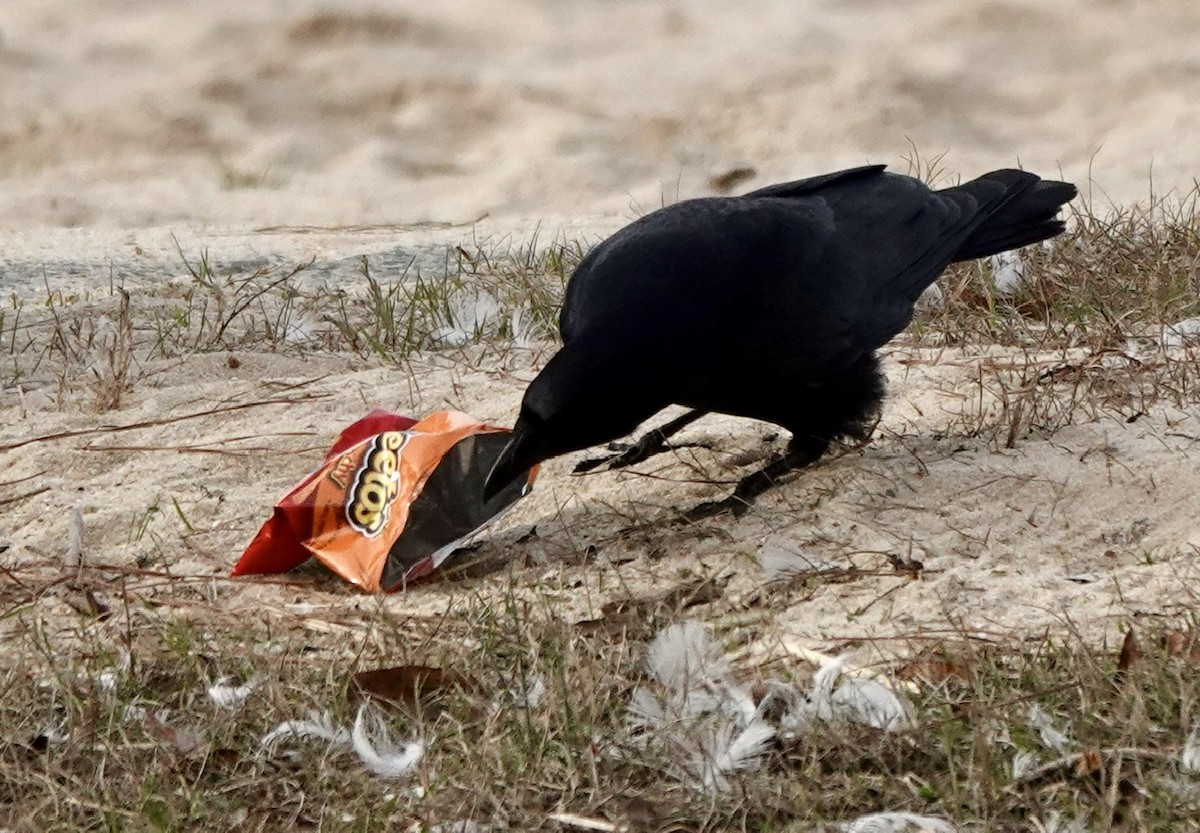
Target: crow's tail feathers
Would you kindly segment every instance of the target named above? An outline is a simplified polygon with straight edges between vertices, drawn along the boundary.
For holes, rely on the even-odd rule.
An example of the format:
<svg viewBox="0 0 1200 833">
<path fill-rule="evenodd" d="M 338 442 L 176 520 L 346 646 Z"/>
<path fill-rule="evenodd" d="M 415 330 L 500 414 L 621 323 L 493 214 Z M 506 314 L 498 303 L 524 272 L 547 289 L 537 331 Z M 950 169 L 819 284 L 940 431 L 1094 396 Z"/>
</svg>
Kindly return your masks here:
<svg viewBox="0 0 1200 833">
<path fill-rule="evenodd" d="M 976 196 L 987 216 L 969 235 L 955 254 L 955 261 L 968 260 L 992 255 L 1042 241 L 1055 236 L 1064 230 L 1064 222 L 1058 218 L 1059 208 L 1077 195 L 1075 185 L 1063 182 L 1041 179 L 1032 173 L 1007 169 L 992 172 L 949 190 Z M 998 199 L 994 198 L 996 184 L 1004 186 L 1004 195 Z"/>
</svg>

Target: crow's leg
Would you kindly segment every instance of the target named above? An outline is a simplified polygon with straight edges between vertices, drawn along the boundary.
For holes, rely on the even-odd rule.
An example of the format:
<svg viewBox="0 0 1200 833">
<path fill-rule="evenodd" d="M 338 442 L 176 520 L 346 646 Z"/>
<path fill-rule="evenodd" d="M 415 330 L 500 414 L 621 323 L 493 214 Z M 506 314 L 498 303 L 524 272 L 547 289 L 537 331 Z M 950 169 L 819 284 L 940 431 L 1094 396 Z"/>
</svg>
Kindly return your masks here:
<svg viewBox="0 0 1200 833">
<path fill-rule="evenodd" d="M 849 446 L 850 450 L 856 450 L 864 448 L 872 441 L 882 419 L 882 410 L 878 409 L 845 436 L 855 442 Z"/>
<path fill-rule="evenodd" d="M 658 428 L 650 430 L 639 438 L 636 442 L 621 449 L 620 453 L 604 457 L 587 459 L 579 463 L 574 469 L 574 473 L 582 473 L 604 466 L 610 470 L 622 468 L 641 462 L 655 455 L 669 450 L 673 447 L 667 444 L 667 439 L 708 413 L 702 410 L 691 410 Z"/>
<path fill-rule="evenodd" d="M 789 474 L 813 464 L 825 453 L 830 444 L 830 440 L 811 437 L 799 438 L 793 437 L 784 455 L 740 480 L 732 495 L 722 500 L 701 503 L 684 514 L 682 519 L 689 522 L 708 518 L 729 511 L 736 517 L 743 515 L 749 508 L 757 497 L 780 482 Z"/>
<path fill-rule="evenodd" d="M 793 471 L 809 466 L 824 455 L 835 438 L 850 437 L 865 445 L 878 423 L 885 390 L 884 378 L 876 356 L 869 352 L 843 372 L 816 385 L 808 385 L 806 396 L 820 407 L 794 414 L 792 419 L 774 419 L 792 432 L 792 439 L 784 455 L 741 480 L 732 495 L 724 500 L 700 504 L 682 517 L 686 521 L 706 518 L 728 511 L 737 516 L 744 514 L 757 496 L 771 488 Z"/>
</svg>

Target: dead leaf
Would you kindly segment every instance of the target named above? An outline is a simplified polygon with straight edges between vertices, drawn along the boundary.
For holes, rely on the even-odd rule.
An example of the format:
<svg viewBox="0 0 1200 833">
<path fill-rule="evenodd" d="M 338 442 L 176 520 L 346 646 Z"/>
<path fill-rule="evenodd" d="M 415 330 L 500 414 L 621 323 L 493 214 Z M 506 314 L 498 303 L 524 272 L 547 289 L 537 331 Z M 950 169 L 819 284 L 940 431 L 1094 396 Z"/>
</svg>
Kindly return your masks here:
<svg viewBox="0 0 1200 833">
<path fill-rule="evenodd" d="M 241 759 L 241 753 L 238 749 L 226 747 L 222 747 L 211 751 L 209 757 L 209 763 L 216 767 L 224 769 L 230 769 L 237 765 Z"/>
<path fill-rule="evenodd" d="M 427 706 L 436 699 L 456 689 L 476 689 L 473 681 L 459 673 L 445 671 L 439 668 L 419 665 L 407 665 L 359 672 L 353 676 L 348 687 L 347 697 L 350 704 L 357 704 L 366 697 L 396 705 Z"/>
<path fill-rule="evenodd" d="M 969 647 L 950 644 L 939 644 L 926 649 L 896 670 L 895 675 L 899 679 L 922 682 L 932 686 L 939 686 L 951 681 L 964 682 L 969 679 L 972 662 L 978 655 L 978 651 Z"/>
<path fill-rule="evenodd" d="M 1169 656 L 1182 659 L 1193 665 L 1200 665 L 1200 642 L 1197 638 L 1195 633 L 1191 631 L 1167 630 L 1163 637 L 1163 646 Z"/>
<path fill-rule="evenodd" d="M 722 194 L 728 193 L 745 181 L 754 177 L 757 173 L 756 168 L 745 166 L 739 166 L 709 178 L 708 183 L 711 188 Z"/>
<path fill-rule="evenodd" d="M 1096 750 L 1085 750 L 1076 757 L 1074 769 L 1076 777 L 1083 778 L 1097 772 L 1102 768 L 1103 760 L 1100 751 Z"/>
<path fill-rule="evenodd" d="M 202 757 L 207 752 L 207 743 L 202 732 L 194 728 L 183 726 L 178 727 L 170 725 L 164 718 L 155 713 L 151 712 L 146 715 L 145 726 L 149 735 L 167 744 L 184 757 Z"/>
<path fill-rule="evenodd" d="M 897 677 L 904 680 L 923 682 L 931 686 L 940 686 L 951 680 L 962 682 L 967 679 L 967 669 L 965 665 L 955 660 L 947 659 L 924 659 L 909 662 L 899 668 L 896 672 Z"/>
<path fill-rule="evenodd" d="M 1119 655 L 1116 668 L 1116 674 L 1118 681 L 1124 676 L 1125 672 L 1136 664 L 1142 659 L 1143 655 L 1134 631 L 1131 627 L 1126 634 Z"/>
<path fill-rule="evenodd" d="M 112 614 L 111 608 L 104 602 L 89 588 L 77 588 L 73 585 L 68 585 L 67 591 L 62 598 L 64 602 L 79 614 L 95 618 L 100 621 L 108 619 Z"/>
</svg>

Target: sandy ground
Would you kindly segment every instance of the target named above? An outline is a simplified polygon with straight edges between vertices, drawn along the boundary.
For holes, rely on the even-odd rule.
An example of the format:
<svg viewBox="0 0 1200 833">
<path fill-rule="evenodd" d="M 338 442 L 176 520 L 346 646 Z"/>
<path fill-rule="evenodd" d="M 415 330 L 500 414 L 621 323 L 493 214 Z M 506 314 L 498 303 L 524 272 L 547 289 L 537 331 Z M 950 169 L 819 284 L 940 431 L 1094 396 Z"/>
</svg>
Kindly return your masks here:
<svg viewBox="0 0 1200 833">
<path fill-rule="evenodd" d="M 1200 19 L 1191 0 L 1020 2 L 581 2 L 472 0 L 464 3 L 194 2 L 9 0 L 0 16 L 0 285 L 30 301 L 52 291 L 104 293 L 111 275 L 133 289 L 181 275 L 177 245 L 230 265 L 315 259 L 320 281 L 353 283 L 359 254 L 387 256 L 394 270 L 413 257 L 434 274 L 448 247 L 481 239 L 522 243 L 534 235 L 596 238 L 663 201 L 719 191 L 721 175 L 747 168 L 735 189 L 875 160 L 903 169 L 912 147 L 964 176 L 1012 164 L 1078 181 L 1099 202 L 1127 203 L 1166 189 L 1188 190 L 1200 169 Z M 1199 412 L 1160 408 L 1132 423 L 1105 416 L 1003 449 L 967 432 L 978 357 L 892 366 L 893 402 L 876 443 L 826 464 L 766 500 L 749 516 L 682 530 L 667 524 L 671 509 L 721 494 L 697 476 L 733 480 L 730 457 L 752 465 L 766 428 L 718 418 L 691 432 L 716 447 L 628 473 L 569 478 L 573 458 L 548 465 L 536 492 L 487 537 L 480 558 L 517 564 L 519 581 L 559 597 L 565 619 L 587 618 L 609 597 L 699 575 L 733 576 L 727 592 L 769 639 L 788 631 L 824 648 L 846 640 L 957 631 L 1031 634 L 1072 623 L 1092 635 L 1111 635 L 1122 619 L 1171 615 L 1192 600 L 1200 535 Z M 429 356 L 402 372 L 353 359 L 244 353 L 235 371 L 223 355 L 147 364 L 121 410 L 98 416 L 83 400 L 63 405 L 52 391 L 7 384 L 0 399 L 0 447 L 57 431 L 91 430 L 275 397 L 289 400 L 143 430 L 86 434 L 0 451 L 0 560 L 11 569 L 56 565 L 73 508 L 83 509 L 87 558 L 191 575 L 223 575 L 282 491 L 305 472 L 340 427 L 375 404 L 415 413 L 449 405 L 507 423 L 544 352 L 517 351 L 506 359 Z M 767 546 L 868 573 L 764 598 L 755 555 Z M 353 608 L 362 598 L 311 571 L 297 590 L 253 582 L 212 585 L 233 611 L 285 599 Z M 383 601 L 401 610 L 440 612 L 473 583 L 500 592 L 509 575 L 496 570 Z M 921 581 L 891 574 L 887 553 L 921 560 Z M 535 524 L 538 537 L 516 543 Z"/>
<path fill-rule="evenodd" d="M 871 161 L 899 164 L 912 147 L 965 175 L 1015 163 L 1096 185 L 1118 203 L 1148 196 L 1152 176 L 1158 188 L 1189 187 L 1199 168 L 1200 18 L 1190 0 L 952 2 L 927 0 L 903 3 L 755 0 L 739 3 L 472 0 L 463 3 L 183 0 L 12 0 L 0 15 L 0 177 L 0 229 L 54 227 L 133 229 L 167 225 L 233 228 L 465 222 L 477 219 L 632 214 L 670 199 L 710 192 L 710 179 L 742 166 L 755 169 L 746 186 Z"/>
<path fill-rule="evenodd" d="M 580 453 L 548 463 L 534 492 L 485 535 L 481 548 L 459 557 L 478 564 L 470 575 L 414 588 L 380 602 L 398 614 L 437 615 L 474 595 L 548 597 L 566 622 L 595 618 L 605 602 L 647 595 L 701 578 L 727 583 L 719 609 L 752 625 L 756 649 L 769 656 L 782 636 L 821 650 L 861 643 L 891 655 L 919 648 L 930 639 L 1034 637 L 1070 629 L 1092 639 L 1115 639 L 1120 626 L 1181 616 L 1195 601 L 1200 533 L 1197 509 L 1199 410 L 1164 406 L 1129 423 L 1116 412 L 1047 434 L 1021 432 L 1014 448 L 978 428 L 999 419 L 992 384 L 979 388 L 980 370 L 1005 359 L 1004 352 L 896 351 L 889 363 L 892 404 L 872 445 L 836 457 L 761 500 L 746 517 L 678 526 L 674 510 L 725 494 L 728 482 L 779 445 L 768 426 L 719 416 L 696 424 L 683 438 L 713 446 L 683 450 L 628 472 L 569 476 Z M 195 602 L 207 611 L 217 599 L 230 615 L 258 616 L 289 603 L 305 610 L 356 610 L 373 603 L 318 568 L 304 570 L 288 584 L 220 580 L 283 490 L 306 473 L 342 422 L 374 403 L 414 414 L 445 406 L 502 421 L 516 408 L 523 385 L 545 354 L 517 349 L 503 358 L 475 352 L 417 360 L 404 372 L 343 358 L 294 359 L 240 352 L 241 366 L 232 370 L 222 354 L 151 366 L 126 407 L 98 418 L 85 407 L 57 409 L 47 395 L 7 401 L 0 413 L 0 441 L 83 431 L 6 451 L 0 474 L 7 495 L 4 563 L 24 570 L 55 569 L 67 547 L 70 513 L 79 507 L 86 522 L 84 559 L 203 579 Z M 781 589 L 768 587 L 758 558 L 785 550 L 830 573 Z M 919 580 L 892 569 L 893 556 L 922 563 Z M 165 417 L 169 425 L 121 431 L 111 428 Z M 250 408 L 194 418 L 188 415 L 245 404 Z"/>
</svg>

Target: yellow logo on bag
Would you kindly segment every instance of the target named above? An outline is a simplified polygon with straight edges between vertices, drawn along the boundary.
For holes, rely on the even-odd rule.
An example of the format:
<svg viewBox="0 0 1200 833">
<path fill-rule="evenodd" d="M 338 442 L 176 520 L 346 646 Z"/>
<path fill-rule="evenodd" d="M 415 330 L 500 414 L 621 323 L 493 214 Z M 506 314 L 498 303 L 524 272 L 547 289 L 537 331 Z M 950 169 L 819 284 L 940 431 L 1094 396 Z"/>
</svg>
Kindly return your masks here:
<svg viewBox="0 0 1200 833">
<path fill-rule="evenodd" d="M 351 526 L 360 533 L 368 537 L 375 537 L 381 533 L 387 523 L 392 504 L 399 491 L 400 479 L 399 469 L 400 451 L 410 438 L 409 432 L 384 432 L 375 437 L 368 448 L 356 473 L 346 504 L 346 517 Z"/>
</svg>

